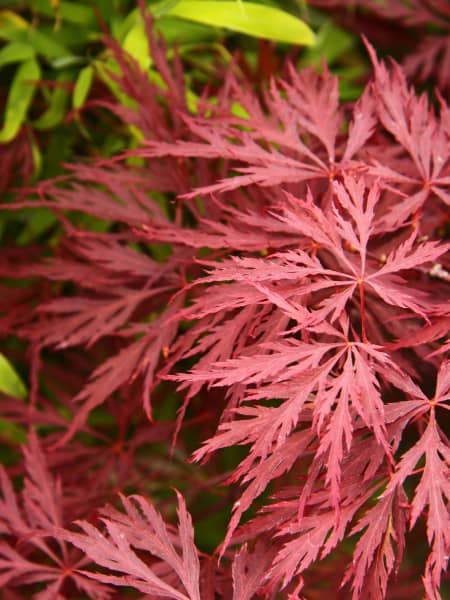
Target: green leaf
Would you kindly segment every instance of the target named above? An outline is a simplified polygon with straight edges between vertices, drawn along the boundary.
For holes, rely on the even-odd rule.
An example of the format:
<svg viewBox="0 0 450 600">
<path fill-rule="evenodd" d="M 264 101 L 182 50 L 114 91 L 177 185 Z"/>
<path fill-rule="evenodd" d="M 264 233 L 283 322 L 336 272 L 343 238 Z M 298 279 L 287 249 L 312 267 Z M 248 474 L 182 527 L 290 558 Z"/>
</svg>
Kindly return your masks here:
<svg viewBox="0 0 450 600">
<path fill-rule="evenodd" d="M 52 18 L 60 17 L 63 21 L 65 20 L 75 24 L 85 26 L 95 22 L 93 10 L 90 6 L 86 6 L 79 3 L 62 1 L 58 3 L 57 9 L 53 7 L 51 0 L 33 0 L 33 9 L 38 13 Z"/>
<path fill-rule="evenodd" d="M 11 443 L 18 444 L 23 444 L 27 442 L 27 437 L 26 430 L 22 427 L 10 421 L 4 419 L 0 419 L 0 437 L 7 441 Z"/>
<path fill-rule="evenodd" d="M 87 60 L 84 56 L 67 55 L 69 56 L 65 56 L 58 58 L 54 59 L 51 63 L 52 68 L 57 69 L 63 69 L 68 67 L 77 66 L 84 64 L 86 64 Z"/>
<path fill-rule="evenodd" d="M 40 175 L 42 168 L 42 153 L 37 142 L 34 137 L 31 137 L 30 141 L 33 161 L 34 169 L 33 175 L 33 179 L 35 179 Z"/>
<path fill-rule="evenodd" d="M 17 245 L 26 245 L 35 242 L 43 234 L 51 229 L 58 222 L 56 217 L 49 208 L 39 207 L 31 210 L 25 208 L 23 213 L 19 213 L 26 225 L 16 240 Z"/>
<path fill-rule="evenodd" d="M 206 0 L 182 0 L 170 9 L 168 14 L 200 23 L 230 29 L 234 31 L 260 38 L 264 38 L 276 41 L 302 45 L 312 45 L 315 40 L 314 33 L 303 21 L 277 8 L 265 5 L 246 2 L 225 1 L 221 2 Z"/>
<path fill-rule="evenodd" d="M 61 123 L 65 117 L 66 111 L 66 107 L 69 96 L 69 93 L 67 89 L 63 87 L 56 87 L 53 91 L 50 98 L 50 104 L 48 108 L 38 119 L 33 122 L 33 126 L 37 129 L 43 130 L 52 128 Z M 63 83 L 68 82 L 71 80 L 69 73 L 63 73 L 57 78 L 57 82 Z"/>
<path fill-rule="evenodd" d="M 125 17 L 119 14 L 111 15 L 110 26 L 111 32 L 114 38 L 115 38 L 122 43 L 126 35 L 135 24 L 141 19 L 141 15 L 139 9 L 137 8 L 128 13 Z"/>
<path fill-rule="evenodd" d="M 52 37 L 32 28 L 29 28 L 28 33 L 28 40 L 38 53 L 50 60 L 67 56 L 71 54 L 65 45 L 57 41 Z"/>
<path fill-rule="evenodd" d="M 90 64 L 80 71 L 74 87 L 72 99 L 72 105 L 74 109 L 79 109 L 85 102 L 88 95 L 90 91 L 94 75 L 94 69 Z"/>
<path fill-rule="evenodd" d="M 55 40 L 54 36 L 45 34 L 40 30 L 35 29 L 26 21 L 11 11 L 0 11 L 0 39 L 5 39 L 12 42 L 16 42 L 31 46 L 38 53 L 51 60 L 65 56 L 70 55 L 70 52 L 65 45 Z"/>
<path fill-rule="evenodd" d="M 183 21 L 180 25 L 180 20 L 177 16 L 165 15 L 155 23 L 155 29 L 162 34 L 168 46 L 172 46 L 174 43 L 181 47 L 183 45 L 187 43 L 198 44 L 209 42 L 213 42 L 219 38 L 220 31 L 204 24 L 191 21 Z"/>
<path fill-rule="evenodd" d="M 154 17 L 158 19 L 169 13 L 176 5 L 180 3 L 181 0 L 164 0 L 153 7 L 152 10 Z"/>
<path fill-rule="evenodd" d="M 71 160 L 74 154 L 74 147 L 76 143 L 77 131 L 74 125 L 69 125 L 64 127 L 58 127 L 50 131 L 50 134 L 45 144 L 45 154 L 43 158 L 42 169 L 40 176 L 42 179 L 54 177 L 64 172 L 62 164 Z M 35 207 L 33 211 L 37 210 Z"/>
<path fill-rule="evenodd" d="M 26 118 L 28 109 L 33 98 L 36 88 L 33 82 L 40 78 L 40 69 L 39 65 L 35 59 L 29 59 L 21 64 L 18 68 L 14 77 L 9 93 L 7 101 L 3 128 L 0 131 L 0 143 L 6 143 L 13 140 Z"/>
<path fill-rule="evenodd" d="M 85 54 L 86 46 L 95 43 L 100 43 L 101 35 L 98 31 L 92 28 L 69 23 L 65 23 L 59 28 L 55 29 L 55 26 L 49 23 L 43 22 L 39 24 L 39 31 L 52 40 L 57 43 L 60 48 L 64 46 L 66 54 L 69 49 L 75 51 L 82 56 Z M 63 55 L 61 52 L 61 59 Z"/>
<path fill-rule="evenodd" d="M 0 391 L 17 398 L 24 399 L 27 395 L 27 389 L 11 364 L 4 355 L 0 353 Z"/>
<path fill-rule="evenodd" d="M 123 106 L 131 108 L 135 108 L 136 104 L 134 100 L 123 92 L 120 86 L 111 76 L 112 75 L 120 73 L 120 68 L 116 61 L 113 58 L 109 57 L 105 61 L 95 60 L 93 64 L 100 79 L 107 85 L 110 90 Z"/>
<path fill-rule="evenodd" d="M 332 64 L 347 52 L 354 47 L 356 40 L 355 36 L 337 26 L 331 21 L 326 21 L 320 28 L 316 35 L 316 44 L 311 48 L 307 49 L 302 57 L 301 63 L 303 66 L 310 65 L 320 65 L 323 57 L 328 65 Z"/>
<path fill-rule="evenodd" d="M 96 9 L 100 14 L 103 20 L 108 24 L 118 13 L 119 17 L 123 11 L 123 6 L 121 6 L 122 2 L 118 2 L 114 0 L 95 0 L 95 5 Z"/>
<path fill-rule="evenodd" d="M 3 47 L 0 51 L 0 68 L 7 64 L 18 62 L 22 62 L 25 60 L 33 58 L 35 53 L 34 49 L 30 45 L 19 42 L 12 42 Z"/>
<path fill-rule="evenodd" d="M 18 31 L 24 31 L 28 28 L 28 24 L 26 20 L 25 20 L 14 12 L 9 10 L 2 10 L 0 13 L 0 39 L 12 40 L 16 38 Z"/>
<path fill-rule="evenodd" d="M 127 34 L 122 45 L 123 49 L 131 55 L 138 63 L 143 70 L 147 70 L 150 66 L 152 62 L 149 52 L 148 39 L 145 30 L 144 24 L 140 21 L 133 26 Z"/>
</svg>

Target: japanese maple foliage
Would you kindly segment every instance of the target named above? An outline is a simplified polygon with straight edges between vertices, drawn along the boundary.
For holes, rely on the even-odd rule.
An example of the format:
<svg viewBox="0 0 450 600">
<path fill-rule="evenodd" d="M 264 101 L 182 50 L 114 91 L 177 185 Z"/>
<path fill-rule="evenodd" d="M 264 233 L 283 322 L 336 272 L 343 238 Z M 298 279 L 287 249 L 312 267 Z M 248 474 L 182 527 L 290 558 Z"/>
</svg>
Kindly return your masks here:
<svg viewBox="0 0 450 600">
<path fill-rule="evenodd" d="M 30 429 L 29 442 L 11 473 L 25 480 L 18 500 L 6 471 L 1 471 L 0 580 L 12 598 L 15 591 L 39 598 L 110 598 L 133 597 L 187 599 L 316 598 L 407 598 L 420 584 L 420 569 L 425 597 L 439 600 L 450 548 L 448 411 L 450 398 L 449 303 L 450 108 L 440 95 L 436 101 L 415 93 L 399 64 L 381 62 L 368 44 L 374 75 L 356 104 L 339 103 L 337 80 L 325 67 L 321 73 L 286 66 L 286 76 L 255 92 L 231 65 L 224 75 L 224 83 L 202 95 L 195 114 L 188 111 L 181 63 L 167 64 L 164 45 L 156 42 L 146 19 L 153 61 L 166 85 L 158 88 L 112 40 L 106 43 L 122 69 L 115 82 L 135 101 L 133 109 L 102 101 L 102 105 L 142 132 L 142 147 L 113 160 L 70 166 L 67 176 L 42 184 L 15 207 L 48 206 L 61 218 L 62 238 L 55 251 L 18 248 L 2 255 L 0 267 L 4 275 L 31 279 L 32 294 L 5 290 L 15 309 L 2 317 L 3 330 L 30 342 L 32 392 L 29 406 L 2 399 L 1 416 Z M 226 483 L 225 501 L 231 512 L 226 535 L 213 557 L 195 549 L 194 528 L 203 490 Z M 157 497 L 173 480 L 186 498 L 192 517 L 178 492 L 178 528 L 164 522 L 172 513 Z M 178 400 L 177 422 L 157 420 L 170 395 Z M 224 469 L 217 457 L 222 450 L 238 447 L 238 466 Z M 105 229 L 83 228 L 79 213 L 106 221 Z M 163 443 L 165 457 L 151 451 Z M 418 558 L 412 547 L 428 547 Z M 131 154 L 142 166 L 128 164 Z"/>
</svg>

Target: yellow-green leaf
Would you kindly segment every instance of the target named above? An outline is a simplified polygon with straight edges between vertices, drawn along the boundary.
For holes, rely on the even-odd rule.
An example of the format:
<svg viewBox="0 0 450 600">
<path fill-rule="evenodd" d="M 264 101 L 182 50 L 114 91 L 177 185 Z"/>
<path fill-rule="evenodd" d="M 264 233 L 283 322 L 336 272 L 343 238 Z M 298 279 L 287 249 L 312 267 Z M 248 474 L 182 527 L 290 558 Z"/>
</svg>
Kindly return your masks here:
<svg viewBox="0 0 450 600">
<path fill-rule="evenodd" d="M 33 136 L 30 141 L 34 168 L 33 179 L 36 179 L 39 175 L 41 171 L 42 167 L 42 153 L 36 141 Z"/>
<path fill-rule="evenodd" d="M 154 17 L 158 19 L 169 13 L 181 0 L 162 0 L 162 1 L 153 6 L 152 10 Z"/>
<path fill-rule="evenodd" d="M 7 64 L 11 64 L 16 62 L 20 62 L 34 57 L 35 51 L 29 44 L 25 44 L 20 42 L 12 42 L 4 46 L 0 51 L 0 68 Z"/>
<path fill-rule="evenodd" d="M 125 37 L 122 47 L 126 51 L 135 59 L 143 70 L 147 70 L 150 66 L 152 62 L 149 53 L 148 40 L 142 20 L 134 25 Z"/>
<path fill-rule="evenodd" d="M 27 389 L 11 364 L 4 355 L 0 353 L 0 391 L 14 397 L 24 399 L 27 394 Z"/>
<path fill-rule="evenodd" d="M 223 27 L 234 31 L 261 38 L 301 45 L 312 45 L 315 40 L 314 32 L 301 20 L 292 15 L 274 7 L 250 2 L 225 1 L 221 2 L 206 0 L 182 0 L 169 10 L 168 14 L 196 22 L 219 27 Z"/>
<path fill-rule="evenodd" d="M 40 69 L 39 65 L 35 59 L 29 59 L 21 64 L 16 71 L 9 93 L 6 106 L 3 128 L 0 131 L 0 143 L 6 143 L 13 140 L 26 118 L 28 110 L 36 89 L 34 82 L 40 78 Z"/>
<path fill-rule="evenodd" d="M 76 82 L 74 88 L 72 100 L 72 105 L 74 109 L 78 109 L 83 105 L 90 91 L 93 79 L 94 73 L 94 69 L 90 64 L 80 71 Z"/>
<path fill-rule="evenodd" d="M 13 11 L 7 10 L 0 10 L 0 38 L 9 40 L 14 39 L 17 32 L 21 30 L 23 31 L 27 29 L 28 25 L 27 21 Z"/>
</svg>

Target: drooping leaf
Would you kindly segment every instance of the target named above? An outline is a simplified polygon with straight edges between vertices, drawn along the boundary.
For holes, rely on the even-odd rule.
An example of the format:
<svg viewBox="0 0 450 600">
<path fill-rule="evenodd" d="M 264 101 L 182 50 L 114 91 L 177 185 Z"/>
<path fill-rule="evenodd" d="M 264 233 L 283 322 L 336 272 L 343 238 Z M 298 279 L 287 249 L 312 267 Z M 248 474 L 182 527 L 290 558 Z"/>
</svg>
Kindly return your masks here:
<svg viewBox="0 0 450 600">
<path fill-rule="evenodd" d="M 35 53 L 33 48 L 30 45 L 19 42 L 12 42 L 4 46 L 0 51 L 0 68 L 5 65 L 26 60 L 33 58 Z"/>
<path fill-rule="evenodd" d="M 94 68 L 90 64 L 82 69 L 78 75 L 74 88 L 73 92 L 72 101 L 72 105 L 74 109 L 79 109 L 83 105 L 87 98 L 92 84 L 95 72 Z"/>
<path fill-rule="evenodd" d="M 310 45 L 314 43 L 314 34 L 306 24 L 297 18 L 272 6 L 243 1 L 238 3 L 226 1 L 218 3 L 205 0 L 180 0 L 169 10 L 168 14 L 210 25 L 226 28 L 253 36 L 300 45 Z"/>
<path fill-rule="evenodd" d="M 16 72 L 8 96 L 7 103 L 4 115 L 4 122 L 0 134 L 0 143 L 5 143 L 9 142 L 15 137 L 26 118 L 28 109 L 32 101 L 36 89 L 35 84 L 40 76 L 40 68 L 38 63 L 33 57 L 21 63 Z"/>
<path fill-rule="evenodd" d="M 14 368 L 5 356 L 0 352 L 0 391 L 12 396 L 23 399 L 27 394 L 27 390 L 24 384 Z"/>
</svg>

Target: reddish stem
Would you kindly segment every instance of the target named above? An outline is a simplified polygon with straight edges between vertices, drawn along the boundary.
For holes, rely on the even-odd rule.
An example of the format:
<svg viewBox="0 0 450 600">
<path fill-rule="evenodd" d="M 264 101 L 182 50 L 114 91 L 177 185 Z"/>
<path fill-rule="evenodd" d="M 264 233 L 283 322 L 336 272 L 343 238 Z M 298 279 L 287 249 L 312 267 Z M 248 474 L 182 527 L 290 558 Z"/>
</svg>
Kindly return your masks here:
<svg viewBox="0 0 450 600">
<path fill-rule="evenodd" d="M 367 343 L 366 327 L 365 304 L 364 281 L 360 280 L 359 283 L 360 307 L 361 305 L 361 328 L 362 342 Z"/>
</svg>

